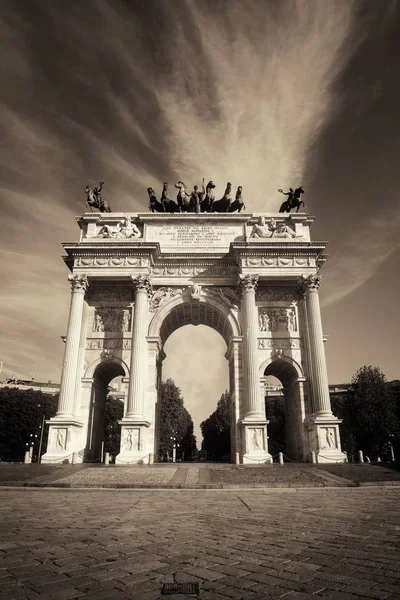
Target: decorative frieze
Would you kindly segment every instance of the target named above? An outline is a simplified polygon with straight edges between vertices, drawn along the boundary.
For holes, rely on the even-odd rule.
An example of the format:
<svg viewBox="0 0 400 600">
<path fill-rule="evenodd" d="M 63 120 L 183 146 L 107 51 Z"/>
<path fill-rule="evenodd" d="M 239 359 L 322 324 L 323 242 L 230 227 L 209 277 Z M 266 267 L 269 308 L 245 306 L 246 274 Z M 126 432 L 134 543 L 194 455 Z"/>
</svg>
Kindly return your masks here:
<svg viewBox="0 0 400 600">
<path fill-rule="evenodd" d="M 93 324 L 93 331 L 96 332 L 118 332 L 116 331 L 126 332 L 130 331 L 131 325 L 131 311 L 128 309 L 104 308 L 96 307 Z"/>
<path fill-rule="evenodd" d="M 118 349 L 131 350 L 131 339 L 119 338 L 94 338 L 86 340 L 86 350 L 111 350 Z"/>
<path fill-rule="evenodd" d="M 254 256 L 248 256 L 241 258 L 241 263 L 242 267 L 311 267 L 315 266 L 315 258 L 309 257 L 288 256 L 262 256 L 258 257 Z"/>
<path fill-rule="evenodd" d="M 290 349 L 301 349 L 303 346 L 301 338 L 258 338 L 258 347 L 260 350 L 279 349 L 283 348 Z"/>
<path fill-rule="evenodd" d="M 132 290 L 128 287 L 123 287 L 113 286 L 91 286 L 88 291 L 87 296 L 87 300 L 91 302 L 131 302 L 133 297 Z"/>
<path fill-rule="evenodd" d="M 298 299 L 298 290 L 294 287 L 280 287 L 276 286 L 278 287 L 258 288 L 256 295 L 256 301 L 294 301 Z"/>
<path fill-rule="evenodd" d="M 215 265 L 155 265 L 150 267 L 150 272 L 152 276 L 160 277 L 173 276 L 180 276 L 185 277 L 201 275 L 207 275 L 219 277 L 236 275 L 238 271 L 238 267 L 234 265 L 219 264 Z"/>
<path fill-rule="evenodd" d="M 113 256 L 79 256 L 74 259 L 74 267 L 84 267 L 99 268 L 110 267 L 114 268 L 125 267 L 149 267 L 149 257 L 115 256 Z"/>
<path fill-rule="evenodd" d="M 297 331 L 297 322 L 295 309 L 292 307 L 290 308 L 277 308 L 259 309 L 259 316 L 258 318 L 260 331 L 288 331 L 290 332 Z"/>
</svg>

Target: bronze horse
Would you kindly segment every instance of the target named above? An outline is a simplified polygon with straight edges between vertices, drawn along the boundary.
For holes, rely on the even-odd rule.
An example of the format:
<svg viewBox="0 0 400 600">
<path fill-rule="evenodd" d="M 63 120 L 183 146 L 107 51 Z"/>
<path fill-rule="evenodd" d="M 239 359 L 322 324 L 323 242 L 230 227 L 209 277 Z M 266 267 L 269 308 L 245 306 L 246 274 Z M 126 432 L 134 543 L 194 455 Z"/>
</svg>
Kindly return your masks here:
<svg viewBox="0 0 400 600">
<path fill-rule="evenodd" d="M 236 194 L 235 199 L 229 206 L 227 212 L 235 212 L 236 210 L 240 213 L 242 210 L 246 210 L 246 208 L 242 198 L 242 186 L 238 186 Z"/>
<path fill-rule="evenodd" d="M 210 212 L 228 212 L 229 207 L 232 203 L 232 199 L 231 194 L 232 186 L 231 182 L 227 182 L 227 185 L 225 190 L 224 195 L 221 199 L 213 202 Z"/>
<path fill-rule="evenodd" d="M 87 196 L 86 203 L 89 208 L 93 213 L 93 208 L 97 209 L 101 212 L 112 212 L 111 208 L 107 202 L 102 199 L 101 195 L 101 191 L 105 182 L 100 182 L 100 188 L 95 187 L 94 190 L 88 185 L 86 187 L 85 192 Z"/>
<path fill-rule="evenodd" d="M 152 187 L 147 188 L 147 189 L 149 197 L 149 210 L 154 213 L 155 212 L 165 212 L 165 207 L 163 203 L 158 200 Z"/>
<path fill-rule="evenodd" d="M 304 200 L 300 200 L 301 195 L 304 194 L 304 190 L 302 186 L 301 186 L 293 191 L 291 187 L 288 193 L 286 193 L 281 189 L 277 190 L 281 193 L 288 195 L 288 199 L 283 202 L 279 210 L 280 213 L 286 212 L 290 213 L 292 209 L 298 208 L 296 212 L 298 212 L 301 205 L 305 206 Z"/>
<path fill-rule="evenodd" d="M 166 212 L 170 213 L 181 212 L 180 208 L 176 202 L 169 198 L 167 190 L 168 188 L 168 183 L 164 181 L 161 198 L 162 199 L 158 200 L 154 191 L 152 187 L 146 188 L 149 196 L 149 210 L 152 212 Z"/>
<path fill-rule="evenodd" d="M 166 212 L 170 213 L 181 212 L 181 209 L 178 203 L 171 199 L 168 195 L 168 182 L 164 182 L 163 185 L 162 193 L 160 201 L 164 205 L 165 209 L 165 213 Z"/>
</svg>

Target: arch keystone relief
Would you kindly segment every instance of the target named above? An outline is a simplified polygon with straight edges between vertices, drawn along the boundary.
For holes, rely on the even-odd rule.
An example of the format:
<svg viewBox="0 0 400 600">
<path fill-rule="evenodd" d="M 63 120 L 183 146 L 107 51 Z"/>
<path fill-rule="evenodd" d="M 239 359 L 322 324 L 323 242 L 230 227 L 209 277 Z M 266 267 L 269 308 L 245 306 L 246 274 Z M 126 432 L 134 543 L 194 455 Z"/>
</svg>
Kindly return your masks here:
<svg viewBox="0 0 400 600">
<path fill-rule="evenodd" d="M 323 243 L 311 241 L 310 229 L 313 219 L 304 213 L 267 215 L 244 213 L 106 213 L 84 214 L 78 218 L 80 241 L 63 244 L 66 254 L 64 261 L 70 269 L 71 301 L 57 415 L 50 420 L 49 445 L 42 462 L 75 462 L 100 459 L 103 438 L 105 405 L 110 383 L 116 377 L 120 378 L 120 394 L 123 400 L 123 415 L 119 422 L 121 433 L 120 453 L 115 457 L 118 464 L 152 463 L 158 460 L 159 396 L 165 342 L 175 330 L 187 324 L 202 324 L 214 328 L 226 342 L 226 358 L 229 363 L 229 392 L 231 400 L 231 461 L 243 464 L 265 463 L 273 460 L 268 444 L 268 422 L 266 418 L 266 379 L 270 374 L 279 379 L 283 387 L 285 407 L 285 452 L 291 460 L 309 461 L 314 451 L 318 462 L 329 462 L 345 458 L 340 448 L 339 421 L 331 412 L 319 301 L 320 269 L 325 260 Z M 121 223 L 134 224 L 135 235 L 120 235 Z"/>
</svg>

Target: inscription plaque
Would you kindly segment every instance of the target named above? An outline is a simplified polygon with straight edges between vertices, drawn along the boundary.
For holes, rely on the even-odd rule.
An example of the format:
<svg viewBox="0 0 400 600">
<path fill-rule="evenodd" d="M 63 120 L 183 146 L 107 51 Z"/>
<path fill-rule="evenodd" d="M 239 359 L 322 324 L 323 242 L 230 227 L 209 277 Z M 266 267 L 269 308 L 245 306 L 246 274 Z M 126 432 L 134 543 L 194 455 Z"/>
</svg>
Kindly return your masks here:
<svg viewBox="0 0 400 600">
<path fill-rule="evenodd" d="M 224 225 L 204 224 L 181 224 L 149 225 L 145 236 L 147 241 L 159 242 L 161 246 L 172 246 L 176 248 L 182 247 L 186 249 L 191 246 L 200 246 L 204 250 L 212 251 L 216 247 L 224 247 L 229 250 L 229 243 L 236 239 L 243 239 L 243 230 L 241 224 Z"/>
</svg>

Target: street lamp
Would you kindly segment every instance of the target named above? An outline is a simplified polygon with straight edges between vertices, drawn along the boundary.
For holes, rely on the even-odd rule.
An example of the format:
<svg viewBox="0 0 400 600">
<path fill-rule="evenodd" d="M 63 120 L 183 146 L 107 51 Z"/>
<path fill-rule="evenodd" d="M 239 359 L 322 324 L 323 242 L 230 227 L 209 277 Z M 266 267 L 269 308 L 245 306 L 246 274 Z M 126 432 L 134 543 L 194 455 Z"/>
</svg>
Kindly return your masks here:
<svg viewBox="0 0 400 600">
<path fill-rule="evenodd" d="M 176 441 L 176 437 L 175 437 L 177 432 L 173 431 L 173 438 L 171 435 L 171 440 L 173 440 L 173 449 L 172 462 L 175 463 L 176 461 L 176 448 L 180 446 L 179 445 Z"/>
<path fill-rule="evenodd" d="M 37 434 L 30 433 L 29 436 L 29 441 L 25 444 L 27 448 L 27 450 L 25 454 L 25 462 L 31 463 L 32 462 L 33 452 L 34 445 L 38 436 Z"/>
</svg>

